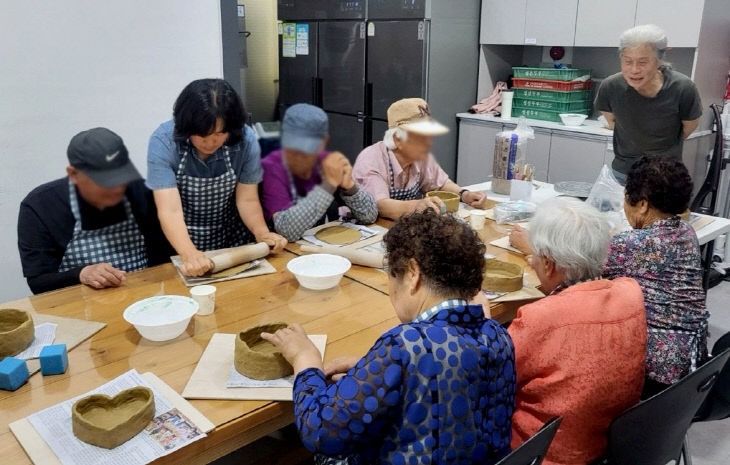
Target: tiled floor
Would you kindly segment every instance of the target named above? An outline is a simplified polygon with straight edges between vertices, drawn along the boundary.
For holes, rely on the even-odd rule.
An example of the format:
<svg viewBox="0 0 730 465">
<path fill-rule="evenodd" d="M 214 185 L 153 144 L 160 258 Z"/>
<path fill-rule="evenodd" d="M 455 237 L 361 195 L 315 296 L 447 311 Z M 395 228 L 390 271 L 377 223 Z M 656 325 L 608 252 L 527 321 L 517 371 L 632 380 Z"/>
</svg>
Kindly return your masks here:
<svg viewBox="0 0 730 465">
<path fill-rule="evenodd" d="M 730 420 L 694 424 L 689 433 L 689 444 L 694 465 L 730 465 Z M 252 448 L 245 448 L 215 462 L 215 465 L 249 464 L 264 463 L 271 465 L 279 463 L 311 463 L 311 459 L 306 459 L 306 453 L 291 451 L 288 452 L 297 458 L 289 456 L 287 461 L 278 461 L 276 455 L 281 452 L 281 448 L 275 445 L 276 441 L 266 440 L 265 443 L 258 443 Z M 720 336 L 730 331 L 730 282 L 724 282 L 709 291 L 707 304 L 711 313 L 710 324 L 710 339 L 708 343 L 709 349 Z M 295 441 L 296 434 L 290 430 L 285 436 L 285 441 Z"/>
<path fill-rule="evenodd" d="M 689 433 L 689 439 L 690 449 L 694 465 L 730 465 L 730 419 L 727 420 L 703 423 L 698 423 L 692 426 Z M 730 331 L 730 282 L 724 282 L 709 291 L 707 304 L 711 313 L 710 322 L 710 336 L 707 346 L 711 349 L 713 343 L 721 336 Z"/>
</svg>

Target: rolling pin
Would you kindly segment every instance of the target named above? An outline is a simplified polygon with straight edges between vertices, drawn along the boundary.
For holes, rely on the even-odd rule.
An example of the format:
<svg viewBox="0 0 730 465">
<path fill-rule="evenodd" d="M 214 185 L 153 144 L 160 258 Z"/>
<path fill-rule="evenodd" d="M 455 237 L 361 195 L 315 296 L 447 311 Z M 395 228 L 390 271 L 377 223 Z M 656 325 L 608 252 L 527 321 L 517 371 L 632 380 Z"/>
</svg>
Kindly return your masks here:
<svg viewBox="0 0 730 465">
<path fill-rule="evenodd" d="M 350 260 L 353 264 L 375 268 L 384 268 L 384 256 L 382 253 L 362 251 L 362 250 L 337 247 L 302 245 L 300 249 L 304 252 L 313 253 L 324 253 L 341 256 Z"/>
<path fill-rule="evenodd" d="M 238 265 L 258 259 L 262 258 L 268 255 L 270 251 L 269 246 L 263 242 L 241 246 L 230 249 L 215 256 L 210 259 L 213 264 L 213 268 L 208 272 L 213 273 L 219 272 Z"/>
</svg>

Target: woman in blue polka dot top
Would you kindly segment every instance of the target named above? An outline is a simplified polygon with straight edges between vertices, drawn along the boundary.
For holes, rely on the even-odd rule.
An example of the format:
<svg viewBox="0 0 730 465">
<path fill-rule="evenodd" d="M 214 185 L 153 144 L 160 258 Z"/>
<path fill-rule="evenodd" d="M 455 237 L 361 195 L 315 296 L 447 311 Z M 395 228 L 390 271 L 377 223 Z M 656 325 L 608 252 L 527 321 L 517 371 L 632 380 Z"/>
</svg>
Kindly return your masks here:
<svg viewBox="0 0 730 465">
<path fill-rule="evenodd" d="M 296 423 L 305 447 L 318 454 L 318 463 L 411 464 L 493 464 L 510 452 L 511 420 L 515 398 L 515 374 L 513 345 L 507 332 L 496 322 L 485 317 L 482 306 L 466 303 L 480 292 L 485 248 L 475 233 L 464 223 L 450 216 L 442 216 L 429 211 L 403 216 L 385 236 L 391 301 L 402 324 L 382 335 L 362 359 L 349 361 L 341 359 L 323 368 L 320 355 L 298 324 L 262 336 L 280 348 L 297 373 L 294 389 Z"/>
</svg>

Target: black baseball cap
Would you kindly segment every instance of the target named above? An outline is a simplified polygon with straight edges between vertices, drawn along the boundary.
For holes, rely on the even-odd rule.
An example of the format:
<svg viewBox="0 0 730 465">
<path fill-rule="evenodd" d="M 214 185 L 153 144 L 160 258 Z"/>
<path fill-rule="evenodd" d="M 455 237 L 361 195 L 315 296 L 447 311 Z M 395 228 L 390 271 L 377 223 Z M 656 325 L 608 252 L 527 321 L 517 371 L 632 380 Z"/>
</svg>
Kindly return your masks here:
<svg viewBox="0 0 730 465">
<path fill-rule="evenodd" d="M 67 149 L 67 153 L 70 165 L 86 174 L 97 184 L 106 188 L 121 186 L 142 178 L 129 158 L 128 151 L 119 135 L 106 128 L 94 128 L 79 133 L 72 138 Z"/>
</svg>

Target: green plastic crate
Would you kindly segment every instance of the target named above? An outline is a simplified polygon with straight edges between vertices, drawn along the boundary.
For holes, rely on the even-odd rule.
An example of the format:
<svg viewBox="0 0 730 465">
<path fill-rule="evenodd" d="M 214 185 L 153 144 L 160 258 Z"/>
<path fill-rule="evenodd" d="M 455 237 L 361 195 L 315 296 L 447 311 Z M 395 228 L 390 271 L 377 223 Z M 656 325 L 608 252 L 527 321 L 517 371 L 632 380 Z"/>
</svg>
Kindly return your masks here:
<svg viewBox="0 0 730 465">
<path fill-rule="evenodd" d="M 561 111 L 546 110 L 533 108 L 525 108 L 514 105 L 512 111 L 512 117 L 526 116 L 526 118 L 561 123 L 562 121 L 559 114 L 565 112 Z M 590 115 L 591 109 L 588 108 L 577 110 L 571 110 L 570 113 Z"/>
<path fill-rule="evenodd" d="M 524 108 L 531 108 L 547 110 L 552 110 L 562 112 L 571 112 L 575 110 L 582 110 L 591 106 L 590 100 L 581 100 L 565 102 L 559 102 L 546 100 L 514 98 L 514 105 Z"/>
<path fill-rule="evenodd" d="M 519 88 L 514 88 L 513 90 L 515 99 L 527 99 L 547 101 L 560 102 L 585 101 L 591 99 L 591 90 L 559 91 Z"/>
<path fill-rule="evenodd" d="M 567 69 L 528 67 L 513 67 L 513 74 L 515 78 L 545 79 L 566 81 L 570 81 L 586 75 L 590 76 L 593 70 L 589 69 Z"/>
</svg>

